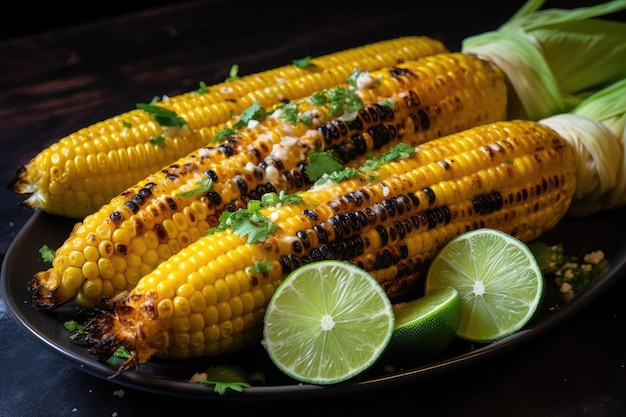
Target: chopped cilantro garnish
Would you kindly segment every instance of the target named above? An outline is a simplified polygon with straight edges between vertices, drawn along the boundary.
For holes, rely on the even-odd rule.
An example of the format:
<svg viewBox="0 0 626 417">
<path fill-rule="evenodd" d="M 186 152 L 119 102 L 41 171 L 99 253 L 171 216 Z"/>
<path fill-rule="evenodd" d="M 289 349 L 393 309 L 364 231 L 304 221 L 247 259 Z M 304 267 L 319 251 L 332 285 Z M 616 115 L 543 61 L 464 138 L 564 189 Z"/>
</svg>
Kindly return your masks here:
<svg viewBox="0 0 626 417">
<path fill-rule="evenodd" d="M 313 151 L 308 154 L 309 162 L 305 169 L 305 173 L 311 181 L 315 182 L 325 174 L 329 174 L 342 169 L 343 165 L 332 157 L 328 152 L 318 151 Z"/>
<path fill-rule="evenodd" d="M 137 104 L 136 107 L 154 115 L 155 119 L 161 126 L 174 127 L 181 127 L 186 126 L 187 122 L 173 111 L 156 105 L 153 100 L 150 104 L 142 103 Z"/>
<path fill-rule="evenodd" d="M 363 102 L 355 93 L 355 88 L 351 86 L 346 87 L 342 86 L 338 86 L 330 90 L 325 89 L 310 96 L 311 102 L 317 106 L 324 106 L 329 107 L 328 113 L 333 116 L 341 118 L 345 120 L 352 120 L 356 117 L 356 113 L 363 107 Z"/>
<path fill-rule="evenodd" d="M 255 100 L 252 105 L 245 109 L 241 114 L 238 121 L 234 126 L 234 128 L 246 127 L 251 120 L 255 120 L 259 121 L 266 117 L 267 113 L 257 100 Z"/>
<path fill-rule="evenodd" d="M 341 169 L 342 165 L 337 162 L 333 171 L 332 160 L 329 156 L 324 156 L 325 152 L 313 152 L 309 155 L 310 163 L 305 169 L 305 173 L 313 180 L 309 173 L 319 175 L 315 181 L 313 186 L 318 186 L 332 182 L 337 183 L 366 174 L 369 181 L 377 176 L 370 173 L 377 169 L 382 165 L 389 162 L 410 156 L 415 150 L 415 148 L 404 143 L 400 143 L 381 155 L 379 158 L 372 156 L 358 168 L 349 168 Z"/>
<path fill-rule="evenodd" d="M 279 107 L 277 110 L 280 110 L 279 114 L 279 118 L 290 124 L 295 124 L 299 122 L 304 124 L 308 126 L 312 124 L 311 118 L 300 113 L 298 113 L 297 106 L 295 103 L 289 103 Z"/>
<path fill-rule="evenodd" d="M 244 370 L 237 366 L 219 365 L 208 368 L 204 373 L 201 379 L 196 381 L 199 383 L 206 386 L 214 386 L 214 391 L 222 395 L 229 389 L 239 392 L 242 392 L 244 388 L 247 388 L 251 386 L 249 379 Z"/>
<path fill-rule="evenodd" d="M 162 135 L 157 135 L 159 136 L 154 136 L 150 137 L 150 143 L 157 146 L 161 146 L 161 147 L 165 145 L 165 137 Z"/>
<path fill-rule="evenodd" d="M 237 64 L 233 64 L 229 72 L 229 77 L 225 80 L 226 82 L 241 78 L 238 75 L 239 70 L 239 66 Z"/>
<path fill-rule="evenodd" d="M 207 177 L 207 178 L 197 181 L 196 182 L 197 187 L 191 190 L 174 194 L 177 197 L 185 197 L 192 196 L 200 194 L 205 194 L 212 189 L 212 179 Z"/>
<path fill-rule="evenodd" d="M 209 234 L 220 230 L 224 230 L 228 227 L 231 227 L 235 235 L 248 237 L 247 242 L 252 243 L 259 241 L 265 241 L 269 235 L 277 229 L 277 226 L 264 216 L 258 210 L 244 209 L 240 209 L 235 211 L 226 211 L 221 214 L 219 218 L 220 224 L 209 230 Z"/>
<path fill-rule="evenodd" d="M 69 331 L 75 334 L 84 334 L 84 326 L 74 320 L 71 320 L 64 322 L 63 326 Z"/>
<path fill-rule="evenodd" d="M 122 123 L 125 128 L 131 128 L 132 126 L 132 124 L 131 123 L 124 120 L 123 119 Z"/>
<path fill-rule="evenodd" d="M 264 272 L 269 271 L 272 269 L 272 264 L 270 260 L 266 259 L 262 261 L 256 261 L 251 268 L 251 272 L 254 273 L 260 273 Z"/>
<path fill-rule="evenodd" d="M 310 62 L 310 61 L 312 57 L 311 56 L 307 56 L 302 58 L 292 60 L 292 63 L 296 66 L 302 68 L 304 68 L 310 65 L 312 65 Z"/>
<path fill-rule="evenodd" d="M 277 226 L 268 218 L 261 214 L 260 210 L 264 207 L 303 203 L 303 199 L 297 194 L 289 194 L 282 190 L 280 194 L 272 193 L 268 193 L 263 196 L 261 200 L 250 200 L 246 209 L 240 209 L 232 212 L 228 211 L 223 212 L 219 218 L 220 224 L 210 229 L 209 234 L 224 230 L 230 226 L 234 234 L 241 236 L 248 236 L 247 243 L 253 243 L 259 241 L 264 241 L 268 238 L 270 234 L 277 230 Z"/>
<path fill-rule="evenodd" d="M 123 346 L 119 346 L 113 354 L 114 357 L 123 358 L 127 359 L 131 357 L 131 355 L 129 351 Z"/>
<path fill-rule="evenodd" d="M 219 142 L 235 134 L 237 128 L 246 127 L 251 120 L 255 120 L 259 121 L 267 116 L 267 112 L 260 104 L 256 99 L 251 105 L 243 111 L 239 117 L 239 120 L 234 124 L 232 128 L 225 128 L 218 132 L 215 136 L 211 142 Z"/>
<path fill-rule="evenodd" d="M 199 88 L 195 90 L 196 93 L 201 94 L 206 93 L 209 91 L 209 87 L 208 86 L 204 81 L 200 81 L 199 84 Z"/>
<path fill-rule="evenodd" d="M 218 142 L 220 142 L 227 138 L 232 136 L 235 134 L 236 130 L 231 128 L 224 128 L 216 134 L 214 138 L 211 141 L 211 143 Z"/>
<path fill-rule="evenodd" d="M 39 250 L 40 255 L 43 261 L 47 262 L 51 262 L 54 258 L 55 254 L 55 250 L 50 247 L 49 246 L 44 244 Z"/>
<path fill-rule="evenodd" d="M 384 164 L 393 161 L 408 157 L 414 152 L 415 152 L 415 148 L 407 144 L 403 143 L 399 143 L 399 144 L 391 148 L 386 152 L 382 154 L 379 158 L 372 157 L 367 160 L 360 168 L 361 171 L 371 171 L 375 170 Z"/>
</svg>

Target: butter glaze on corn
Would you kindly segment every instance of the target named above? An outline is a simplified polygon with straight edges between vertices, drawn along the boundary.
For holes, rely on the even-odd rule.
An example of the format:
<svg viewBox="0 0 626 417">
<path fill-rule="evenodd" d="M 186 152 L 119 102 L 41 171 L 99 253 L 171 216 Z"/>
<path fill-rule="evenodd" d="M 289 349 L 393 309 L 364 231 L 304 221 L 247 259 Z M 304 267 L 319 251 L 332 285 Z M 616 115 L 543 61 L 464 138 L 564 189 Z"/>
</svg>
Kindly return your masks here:
<svg viewBox="0 0 626 417">
<path fill-rule="evenodd" d="M 375 171 L 375 179 L 369 175 L 332 185 L 312 188 L 301 193 L 304 203 L 267 208 L 262 212 L 277 225 L 277 231 L 264 242 L 247 243 L 247 238 L 235 235 L 229 229 L 206 236 L 185 248 L 144 277 L 128 295 L 118 300 L 113 313 L 106 313 L 86 327 L 93 354 L 104 360 L 123 344 L 133 355 L 117 372 L 137 366 L 153 357 L 181 358 L 217 355 L 260 343 L 263 315 L 268 302 L 276 288 L 291 271 L 303 264 L 326 259 L 346 260 L 372 273 L 393 301 L 407 294 L 418 295 L 430 260 L 445 243 L 460 233 L 483 227 L 496 228 L 528 242 L 555 226 L 567 211 L 576 185 L 574 151 L 556 132 L 536 122 L 515 120 L 484 125 L 423 144 L 408 158 L 385 164 Z M 271 261 L 272 269 L 263 273 L 253 272 L 254 262 Z"/>
<path fill-rule="evenodd" d="M 375 82 L 364 85 L 358 92 L 366 107 L 352 123 L 328 115 L 327 107 L 314 107 L 308 97 L 295 101 L 300 112 L 311 116 L 312 125 L 288 124 L 274 114 L 252 125 L 239 129 L 235 135 L 213 146 L 204 147 L 153 174 L 122 193 L 78 225 L 57 252 L 50 269 L 37 273 L 30 284 L 34 303 L 38 308 L 51 309 L 73 298 L 79 306 L 93 307 L 99 298 L 132 289 L 141 277 L 206 233 L 210 227 L 216 225 L 221 212 L 244 207 L 250 198 L 258 198 L 265 192 L 293 191 L 305 189 L 312 184 L 303 172 L 311 149 L 331 150 L 349 140 L 358 145 L 358 152 L 342 152 L 346 160 L 364 158 L 368 148 L 380 152 L 401 141 L 414 145 L 458 130 L 505 118 L 506 90 L 502 73 L 487 62 L 469 55 L 451 53 L 434 55 L 370 73 Z M 182 197 L 180 193 L 198 188 L 198 181 L 212 179 L 211 191 Z M 379 105 L 383 100 L 395 103 L 391 108 Z"/>
<path fill-rule="evenodd" d="M 20 205 L 31 208 L 39 208 L 49 213 L 75 218 L 82 218 L 94 212 L 120 192 L 168 164 L 210 142 L 218 131 L 231 119 L 231 114 L 239 114 L 255 101 L 266 107 L 307 96 L 323 88 L 330 88 L 345 81 L 356 67 L 369 71 L 391 66 L 400 62 L 447 51 L 441 42 L 427 37 L 407 36 L 378 42 L 310 59 L 310 65 L 302 68 L 295 65 L 288 65 L 210 86 L 208 92 L 201 93 L 191 92 L 167 98 L 155 104 L 176 113 L 187 124 L 180 128 L 162 126 L 146 111 L 135 109 L 81 129 L 61 139 L 41 152 L 17 170 L 16 175 L 9 185 L 9 189 L 19 194 L 31 194 Z M 163 146 L 151 143 L 151 138 L 164 136 Z"/>
</svg>

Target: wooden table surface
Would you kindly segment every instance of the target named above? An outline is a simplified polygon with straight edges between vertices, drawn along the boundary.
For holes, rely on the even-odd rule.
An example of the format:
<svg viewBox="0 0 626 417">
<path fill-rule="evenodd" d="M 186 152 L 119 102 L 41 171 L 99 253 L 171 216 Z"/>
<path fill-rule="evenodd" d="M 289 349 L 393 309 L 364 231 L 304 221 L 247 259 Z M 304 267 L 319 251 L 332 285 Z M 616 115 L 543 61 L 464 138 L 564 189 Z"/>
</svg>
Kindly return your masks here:
<svg viewBox="0 0 626 417">
<path fill-rule="evenodd" d="M 464 37 L 498 28 L 523 2 L 515 1 L 488 7 L 485 1 L 467 3 L 448 1 L 429 2 L 427 6 L 403 1 L 353 7 L 324 1 L 301 4 L 306 12 L 297 11 L 294 3 L 273 2 L 269 12 L 261 2 L 237 6 L 234 2 L 214 0 L 168 4 L 98 20 L 6 36 L 0 42 L 0 171 L 2 184 L 9 184 L 17 167 L 60 138 L 87 125 L 134 108 L 135 104 L 162 95 L 173 95 L 196 89 L 200 80 L 211 84 L 225 79 L 233 63 L 239 64 L 241 73 L 250 73 L 289 63 L 291 59 L 308 55 L 315 56 L 400 35 L 428 35 L 442 40 L 451 50 L 458 50 Z M 185 400 L 147 392 L 139 388 L 125 388 L 121 397 L 116 382 L 95 377 L 71 365 L 32 339 L 16 325 L 0 299 L 0 357 L 3 361 L 0 383 L 0 416 L 141 416 L 147 407 L 167 413 L 198 413 L 215 415 L 214 404 L 226 412 L 298 412 L 308 410 L 335 414 L 329 398 L 339 399 L 351 412 L 372 415 L 372 410 L 399 413 L 399 408 L 416 415 L 439 416 L 477 415 L 488 416 L 611 416 L 626 415 L 626 323 L 623 296 L 626 286 L 623 278 L 563 323 L 522 346 L 471 365 L 433 376 L 429 379 L 325 397 L 291 400 L 220 402 L 210 398 Z M 3 261 L 8 249 L 33 212 L 17 207 L 22 198 L 3 186 L 0 192 L 0 257 Z M 606 233 L 622 237 L 624 209 L 608 215 L 617 228 Z M 576 223 L 572 223 L 571 236 L 576 236 Z M 546 2 L 547 7 L 569 2 Z"/>
</svg>

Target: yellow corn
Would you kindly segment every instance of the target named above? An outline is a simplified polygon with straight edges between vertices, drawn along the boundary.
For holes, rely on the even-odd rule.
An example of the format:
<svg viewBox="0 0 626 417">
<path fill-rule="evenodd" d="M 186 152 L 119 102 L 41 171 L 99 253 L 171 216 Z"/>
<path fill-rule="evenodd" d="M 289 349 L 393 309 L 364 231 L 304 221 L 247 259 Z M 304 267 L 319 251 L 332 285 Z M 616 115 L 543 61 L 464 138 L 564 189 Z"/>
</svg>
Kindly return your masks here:
<svg viewBox="0 0 626 417">
<path fill-rule="evenodd" d="M 156 102 L 157 106 L 173 112 L 179 123 L 170 124 L 173 117 L 161 122 L 151 113 L 138 108 L 84 128 L 61 139 L 38 154 L 18 170 L 9 187 L 17 194 L 31 194 L 21 205 L 32 208 L 38 207 L 50 213 L 79 219 L 95 211 L 121 191 L 175 160 L 210 142 L 216 132 L 234 115 L 239 114 L 256 100 L 264 107 L 304 97 L 320 89 L 332 87 L 344 81 L 356 67 L 368 71 L 391 66 L 403 61 L 447 51 L 442 43 L 429 37 L 408 36 L 378 42 L 311 59 L 307 67 L 289 65 L 210 86 L 207 91 L 186 93 Z"/>
<path fill-rule="evenodd" d="M 195 356 L 212 356 L 260 343 L 264 311 L 276 288 L 290 272 L 301 265 L 324 259 L 346 260 L 370 272 L 380 283 L 392 300 L 421 291 L 429 261 L 446 242 L 465 231 L 486 227 L 502 230 L 527 242 L 555 226 L 568 209 L 576 185 L 574 151 L 557 133 L 537 122 L 515 120 L 484 125 L 423 144 L 414 153 L 342 182 L 313 187 L 301 193 L 302 202 L 263 208 L 260 212 L 277 227 L 263 241 L 249 242 L 247 237 L 227 228 L 208 235 L 182 250 L 139 281 L 126 297 L 120 297 L 114 311 L 98 318 L 87 327 L 92 353 L 106 359 L 122 344 L 133 356 L 120 370 L 143 363 L 152 357 L 185 358 Z M 258 272 L 254 266 L 270 261 L 271 269 Z"/>
<path fill-rule="evenodd" d="M 391 68 L 367 73 L 371 82 L 363 82 L 357 92 L 365 106 L 351 123 L 331 114 L 332 103 L 313 105 L 313 96 L 293 102 L 298 114 L 310 117 L 310 123 L 288 123 L 282 117 L 286 110 L 282 107 L 264 119 L 240 129 L 223 142 L 202 148 L 155 173 L 125 191 L 76 226 L 71 235 L 57 251 L 50 269 L 37 273 L 30 284 L 35 306 L 44 309 L 51 309 L 73 298 L 79 306 L 90 307 L 101 297 L 132 289 L 141 277 L 194 241 L 218 223 L 221 213 L 243 207 L 252 198 L 256 199 L 266 192 L 293 191 L 307 188 L 311 183 L 302 170 L 312 149 L 339 153 L 344 164 L 363 158 L 371 150 L 379 152 L 400 141 L 414 145 L 461 129 L 505 118 L 506 89 L 502 73 L 487 62 L 467 54 L 451 53 L 435 55 L 403 63 Z M 300 179 L 293 179 L 297 170 Z"/>
</svg>

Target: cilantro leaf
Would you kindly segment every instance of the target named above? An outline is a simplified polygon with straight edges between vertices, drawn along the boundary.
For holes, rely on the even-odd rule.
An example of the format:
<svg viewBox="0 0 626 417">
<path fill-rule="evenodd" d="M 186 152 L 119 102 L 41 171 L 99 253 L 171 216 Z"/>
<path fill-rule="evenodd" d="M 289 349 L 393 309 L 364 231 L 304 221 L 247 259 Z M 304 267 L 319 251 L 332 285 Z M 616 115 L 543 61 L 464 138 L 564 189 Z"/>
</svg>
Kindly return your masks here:
<svg viewBox="0 0 626 417">
<path fill-rule="evenodd" d="M 234 128 L 246 127 L 251 120 L 255 120 L 259 121 L 266 117 L 267 113 L 257 100 L 255 100 L 252 105 L 245 109 L 241 114 L 238 121 L 234 126 Z"/>
<path fill-rule="evenodd" d="M 318 151 L 309 152 L 309 162 L 305 169 L 305 173 L 311 181 L 316 181 L 325 174 L 330 174 L 333 172 L 343 169 L 343 165 L 332 157 L 328 152 Z"/>
<path fill-rule="evenodd" d="M 254 273 L 259 273 L 269 271 L 272 269 L 272 264 L 270 260 L 266 259 L 265 260 L 259 261 L 255 261 L 252 267 L 251 268 L 251 272 Z"/>
<path fill-rule="evenodd" d="M 49 246 L 44 244 L 39 250 L 42 260 L 46 262 L 50 262 L 54 259 L 55 255 L 55 250 L 50 247 Z"/>
<path fill-rule="evenodd" d="M 222 395 L 226 392 L 227 389 L 231 389 L 238 392 L 242 392 L 244 388 L 247 388 L 251 386 L 246 374 L 239 366 L 217 365 L 209 368 L 205 371 L 206 379 L 197 382 L 206 386 L 214 386 L 214 391 Z"/>
<path fill-rule="evenodd" d="M 209 92 L 209 88 L 207 84 L 203 81 L 200 81 L 199 84 L 199 88 L 195 90 L 195 93 L 200 94 L 206 93 Z"/>
<path fill-rule="evenodd" d="M 162 135 L 157 135 L 159 136 L 154 136 L 150 137 L 149 141 L 154 145 L 163 147 L 165 144 L 165 137 Z"/>
<path fill-rule="evenodd" d="M 304 68 L 313 64 L 310 63 L 310 61 L 312 57 L 311 56 L 307 56 L 302 58 L 292 60 L 292 63 L 296 66 L 300 68 Z"/>
<path fill-rule="evenodd" d="M 198 187 L 188 191 L 177 193 L 174 195 L 177 197 L 185 197 L 192 196 L 200 194 L 205 194 L 212 189 L 212 179 L 208 177 L 207 178 L 195 182 Z"/>
<path fill-rule="evenodd" d="M 173 111 L 154 104 L 154 100 L 149 104 L 143 103 L 139 103 L 135 106 L 140 109 L 154 115 L 155 119 L 161 126 L 174 127 L 181 127 L 186 126 L 187 122 Z"/>
<path fill-rule="evenodd" d="M 240 78 L 238 74 L 239 70 L 239 66 L 237 64 L 233 64 L 229 72 L 229 77 L 226 78 L 226 82 L 238 79 Z"/>
</svg>

